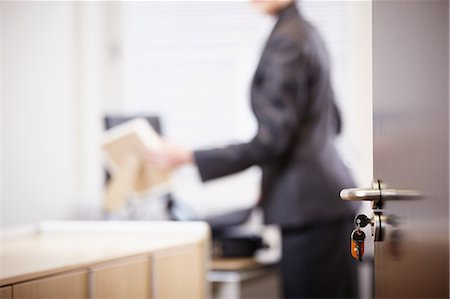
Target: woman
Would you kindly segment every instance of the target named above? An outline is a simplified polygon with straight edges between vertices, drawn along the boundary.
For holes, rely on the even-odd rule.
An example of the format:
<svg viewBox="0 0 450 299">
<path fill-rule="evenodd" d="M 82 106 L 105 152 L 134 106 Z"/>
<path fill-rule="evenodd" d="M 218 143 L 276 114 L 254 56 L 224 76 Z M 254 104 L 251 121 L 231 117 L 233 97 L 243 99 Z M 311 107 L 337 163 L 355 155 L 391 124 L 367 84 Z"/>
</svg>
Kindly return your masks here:
<svg viewBox="0 0 450 299">
<path fill-rule="evenodd" d="M 267 41 L 254 76 L 251 88 L 251 104 L 258 123 L 258 132 L 250 142 L 214 149 L 190 151 L 180 146 L 167 143 L 162 150 L 148 154 L 147 160 L 156 167 L 173 168 L 190 163 L 196 164 L 203 181 L 209 180 L 238 172 L 254 165 L 262 167 L 262 191 L 260 203 L 266 223 L 279 225 L 282 233 L 282 254 L 281 267 L 283 294 L 284 298 L 346 298 L 357 297 L 356 267 L 350 256 L 349 238 L 353 225 L 354 207 L 340 200 L 338 195 L 341 189 L 352 187 L 354 183 L 347 169 L 338 156 L 334 143 L 335 136 L 340 132 L 341 122 L 339 112 L 335 104 L 330 80 L 328 56 L 322 40 L 314 28 L 302 18 L 293 0 L 271 1 L 254 1 L 253 5 L 263 12 L 278 17 L 277 22 Z"/>
</svg>

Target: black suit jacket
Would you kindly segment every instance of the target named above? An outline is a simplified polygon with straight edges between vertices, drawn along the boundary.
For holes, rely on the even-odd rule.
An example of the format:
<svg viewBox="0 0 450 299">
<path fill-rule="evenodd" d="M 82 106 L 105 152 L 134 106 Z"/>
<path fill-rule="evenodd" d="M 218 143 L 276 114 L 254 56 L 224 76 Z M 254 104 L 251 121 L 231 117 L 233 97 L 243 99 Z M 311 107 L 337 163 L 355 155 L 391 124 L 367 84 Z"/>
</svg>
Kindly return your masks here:
<svg viewBox="0 0 450 299">
<path fill-rule="evenodd" d="M 274 28 L 267 41 L 254 77 L 251 89 L 251 104 L 258 123 L 257 135 L 249 142 L 216 149 L 195 151 L 194 155 L 202 180 L 205 181 L 237 172 L 258 164 L 262 169 L 262 188 L 260 205 L 263 207 L 266 223 L 278 224 L 284 227 L 297 227 L 317 222 L 324 222 L 351 216 L 353 212 L 350 204 L 339 200 L 340 189 L 354 186 L 351 176 L 339 157 L 334 144 L 335 137 L 340 130 L 340 116 L 335 104 L 330 79 L 328 56 L 322 40 L 314 28 L 301 17 L 295 5 L 291 5 L 281 12 Z"/>
</svg>

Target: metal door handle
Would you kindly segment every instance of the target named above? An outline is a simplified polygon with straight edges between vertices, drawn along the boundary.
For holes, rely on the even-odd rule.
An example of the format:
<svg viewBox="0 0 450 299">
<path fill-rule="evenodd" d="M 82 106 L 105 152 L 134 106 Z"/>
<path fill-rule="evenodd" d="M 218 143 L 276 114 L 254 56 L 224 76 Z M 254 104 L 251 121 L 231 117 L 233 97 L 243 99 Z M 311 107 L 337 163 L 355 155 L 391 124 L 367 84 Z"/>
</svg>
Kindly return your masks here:
<svg viewBox="0 0 450 299">
<path fill-rule="evenodd" d="M 351 188 L 347 189 L 343 189 L 340 193 L 340 195 L 341 199 L 351 201 L 376 201 L 380 199 L 381 197 L 381 192 L 379 189 L 365 188 Z"/>
<path fill-rule="evenodd" d="M 340 196 L 342 200 L 357 201 L 368 201 L 391 200 L 399 200 L 412 199 L 420 197 L 421 195 L 418 191 L 412 190 L 390 189 L 384 189 L 360 188 L 351 188 L 349 189 L 344 189 L 340 192 Z"/>
</svg>

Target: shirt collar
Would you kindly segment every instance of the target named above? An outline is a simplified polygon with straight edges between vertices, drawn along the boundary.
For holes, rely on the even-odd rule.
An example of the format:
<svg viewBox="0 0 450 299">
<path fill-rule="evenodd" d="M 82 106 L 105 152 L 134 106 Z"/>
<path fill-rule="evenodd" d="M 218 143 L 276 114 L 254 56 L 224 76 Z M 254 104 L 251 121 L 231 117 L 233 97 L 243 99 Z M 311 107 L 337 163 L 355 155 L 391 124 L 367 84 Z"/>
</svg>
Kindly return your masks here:
<svg viewBox="0 0 450 299">
<path fill-rule="evenodd" d="M 278 13 L 278 23 L 291 18 L 295 16 L 299 16 L 299 11 L 295 3 L 295 1 L 293 1 L 293 2 L 283 9 Z"/>
</svg>

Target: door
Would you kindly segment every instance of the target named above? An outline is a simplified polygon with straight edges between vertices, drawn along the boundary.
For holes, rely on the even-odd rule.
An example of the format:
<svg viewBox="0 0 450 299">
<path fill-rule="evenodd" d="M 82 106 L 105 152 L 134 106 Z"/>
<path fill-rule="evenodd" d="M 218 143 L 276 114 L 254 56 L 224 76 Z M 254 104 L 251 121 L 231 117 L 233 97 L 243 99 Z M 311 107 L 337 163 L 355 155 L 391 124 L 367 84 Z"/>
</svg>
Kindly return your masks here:
<svg viewBox="0 0 450 299">
<path fill-rule="evenodd" d="M 375 298 L 449 298 L 449 292 L 449 21 L 449 4 L 447 0 L 415 1 L 373 1 L 373 90 L 374 152 L 374 179 L 380 179 L 386 186 L 381 188 L 412 189 L 421 193 L 420 197 L 394 197 L 383 201 L 381 212 L 386 222 L 382 224 L 385 230 L 384 241 L 375 242 Z"/>
</svg>

